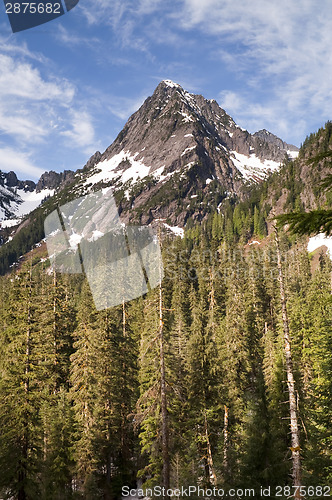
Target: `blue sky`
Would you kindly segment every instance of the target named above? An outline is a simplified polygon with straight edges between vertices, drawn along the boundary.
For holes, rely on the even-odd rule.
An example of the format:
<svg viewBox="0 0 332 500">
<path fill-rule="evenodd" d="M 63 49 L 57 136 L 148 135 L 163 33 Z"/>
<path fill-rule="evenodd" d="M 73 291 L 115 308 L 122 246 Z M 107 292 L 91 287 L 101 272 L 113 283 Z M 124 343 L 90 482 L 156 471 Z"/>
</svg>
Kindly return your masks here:
<svg viewBox="0 0 332 500">
<path fill-rule="evenodd" d="M 12 35 L 2 2 L 0 8 L 0 169 L 4 171 L 15 170 L 21 179 L 37 179 L 44 170 L 80 169 L 96 150 L 104 151 L 112 142 L 128 118 L 154 90 L 160 80 L 171 79 L 190 91 L 215 99 L 239 124 L 251 132 L 266 128 L 291 143 L 300 145 L 308 134 L 315 131 L 332 117 L 332 9 L 330 0 L 200 0 L 80 0 L 79 4 L 68 14 L 39 27 Z"/>
</svg>

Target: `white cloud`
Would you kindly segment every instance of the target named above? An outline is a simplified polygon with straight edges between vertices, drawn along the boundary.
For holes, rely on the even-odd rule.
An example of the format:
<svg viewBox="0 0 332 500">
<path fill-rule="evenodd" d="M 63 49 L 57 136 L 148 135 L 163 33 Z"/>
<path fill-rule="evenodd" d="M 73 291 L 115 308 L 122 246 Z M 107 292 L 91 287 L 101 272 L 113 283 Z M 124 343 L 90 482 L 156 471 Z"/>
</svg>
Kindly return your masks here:
<svg viewBox="0 0 332 500">
<path fill-rule="evenodd" d="M 65 163 L 55 152 L 67 149 L 73 156 L 75 151 L 80 155 L 90 154 L 94 152 L 98 144 L 96 140 L 92 116 L 86 106 L 82 109 L 82 101 L 86 88 L 78 95 L 76 86 L 65 78 L 55 76 L 50 69 L 52 65 L 47 60 L 32 58 L 27 47 L 23 46 L 21 51 L 14 47 L 12 51 L 0 54 L 0 134 L 8 147 L 1 150 L 0 158 L 1 164 L 0 169 L 7 171 L 11 169 L 18 173 L 22 177 L 39 178 L 45 169 L 53 168 L 56 160 L 56 168 Z M 45 165 L 43 170 L 36 166 L 32 160 L 38 150 L 38 156 Z M 72 168 L 71 162 L 67 167 Z"/>
<path fill-rule="evenodd" d="M 3 103 L 0 103 L 0 128 L 3 134 L 7 134 L 15 138 L 27 142 L 29 141 L 38 142 L 48 134 L 47 130 L 43 125 L 42 120 L 39 121 L 37 117 L 30 113 L 26 110 L 18 108 L 19 109 L 11 109 Z M 14 108 L 14 103 L 11 104 Z"/>
<path fill-rule="evenodd" d="M 266 128 L 288 142 L 290 136 L 294 133 L 294 127 L 296 130 L 296 138 L 299 138 L 297 146 L 305 135 L 306 125 L 305 121 L 300 117 L 292 117 L 289 121 L 289 116 L 284 114 L 280 109 L 280 103 L 276 101 L 268 102 L 264 104 L 257 102 L 252 94 L 243 92 L 239 93 L 227 90 L 220 93 L 219 100 L 221 106 L 227 113 L 231 115 L 240 126 L 244 126 L 252 133 L 264 128 Z"/>
<path fill-rule="evenodd" d="M 160 7 L 164 2 L 163 0 L 139 0 L 137 5 L 138 9 L 138 14 L 150 14 L 158 10 Z"/>
<path fill-rule="evenodd" d="M 111 27 L 113 34 L 115 35 L 114 40 L 117 45 L 122 48 L 129 48 L 146 54 L 150 59 L 154 59 L 149 50 L 149 24 L 146 24 L 145 20 L 150 15 L 157 12 L 163 4 L 163 0 L 113 0 L 111 6 L 108 0 L 86 0 L 85 5 L 81 5 L 81 10 L 88 24 L 92 26 L 103 24 Z M 143 28 L 142 33 L 137 33 Z"/>
<path fill-rule="evenodd" d="M 94 128 L 92 122 L 92 118 L 87 111 L 72 111 L 71 116 L 71 129 L 61 132 L 61 135 L 65 136 L 71 141 L 71 145 L 82 148 L 89 152 L 91 148 L 96 143 Z"/>
<path fill-rule="evenodd" d="M 232 111 L 233 113 L 237 113 L 241 111 L 245 105 L 244 98 L 243 100 L 242 96 L 233 91 L 227 90 L 225 90 L 220 93 L 220 103 L 223 108 L 227 111 Z"/>
<path fill-rule="evenodd" d="M 98 50 L 100 44 L 100 40 L 95 37 L 82 36 L 74 33 L 73 30 L 69 31 L 63 25 L 59 24 L 57 27 L 57 31 L 55 32 L 55 36 L 57 40 L 64 44 L 69 48 L 73 48 L 79 46 L 85 45 L 95 50 Z"/>
<path fill-rule="evenodd" d="M 119 23 L 123 16 L 126 11 L 128 11 L 130 4 L 127 0 L 113 0 L 111 8 L 110 7 L 109 0 L 87 0 L 84 5 L 80 6 L 81 10 L 83 14 L 86 18 L 88 24 L 93 25 L 98 24 L 102 19 L 103 23 L 112 25 L 114 27 Z"/>
<path fill-rule="evenodd" d="M 17 142 L 39 142 L 47 137 L 54 129 L 52 122 L 57 110 L 61 109 L 65 116 L 69 104 L 72 102 L 75 92 L 74 86 L 64 79 L 50 78 L 43 78 L 39 70 L 30 63 L 23 61 L 18 57 L 0 54 L 0 65 L 1 69 L 0 80 L 0 131 L 10 136 Z M 29 51 L 23 51 L 28 55 Z"/>
<path fill-rule="evenodd" d="M 39 71 L 30 64 L 24 62 L 20 62 L 7 55 L 0 55 L 0 65 L 1 69 L 0 80 L 0 94 L 2 99 L 8 96 L 13 96 L 17 98 L 24 98 L 33 101 L 48 101 L 53 100 L 60 101 L 64 103 L 69 103 L 73 98 L 75 92 L 73 86 L 65 81 L 60 82 L 54 81 L 47 81 L 42 78 Z"/>
<path fill-rule="evenodd" d="M 86 0 L 84 5 L 80 5 L 80 9 L 87 21 L 89 25 L 97 24 L 101 21 L 106 24 L 112 25 L 113 28 L 119 26 L 125 18 L 135 18 L 133 17 L 148 15 L 157 11 L 164 2 L 160 0 L 113 0 L 111 6 L 109 0 Z"/>
<path fill-rule="evenodd" d="M 293 127 L 305 122 L 307 113 L 322 123 L 332 115 L 332 91 L 331 87 L 332 69 L 331 47 L 332 43 L 332 12 L 330 0 L 323 0 L 318 3 L 314 0 L 304 0 L 301 4 L 287 0 L 242 0 L 238 3 L 231 0 L 182 0 L 182 7 L 175 19 L 183 29 L 188 31 L 197 29 L 215 37 L 214 54 L 219 54 L 220 58 L 247 88 L 248 101 L 244 102 L 242 106 L 256 107 L 256 113 L 261 112 L 269 114 L 276 112 L 286 122 L 293 122 Z M 265 106 L 260 109 L 255 104 L 253 95 L 260 91 L 259 102 L 266 102 Z M 235 96 L 228 93 L 227 100 L 233 99 L 231 108 L 237 109 L 239 104 L 234 102 Z"/>
<path fill-rule="evenodd" d="M 0 170 L 7 172 L 13 170 L 17 174 L 19 178 L 28 179 L 38 179 L 42 174 L 46 170 L 37 167 L 31 159 L 29 154 L 24 152 L 15 150 L 9 147 L 0 148 Z"/>
<path fill-rule="evenodd" d="M 41 63 L 47 63 L 48 59 L 44 55 L 39 52 L 34 51 L 34 52 L 30 51 L 27 45 L 24 41 L 18 45 L 16 40 L 12 38 L 14 36 L 6 37 L 0 35 L 0 50 L 2 53 L 6 53 L 14 55 L 18 55 L 22 57 L 28 58 L 32 60 L 37 61 Z"/>
</svg>

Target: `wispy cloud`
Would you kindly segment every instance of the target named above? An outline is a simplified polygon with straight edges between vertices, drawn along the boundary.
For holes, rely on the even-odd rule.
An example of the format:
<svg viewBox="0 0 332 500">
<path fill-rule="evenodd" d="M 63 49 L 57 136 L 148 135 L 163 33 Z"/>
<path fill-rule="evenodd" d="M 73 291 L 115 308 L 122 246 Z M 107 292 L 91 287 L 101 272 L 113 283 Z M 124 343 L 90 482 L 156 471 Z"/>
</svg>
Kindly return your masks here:
<svg viewBox="0 0 332 500">
<path fill-rule="evenodd" d="M 92 116 L 86 109 L 82 110 L 83 95 L 78 96 L 75 84 L 65 78 L 54 75 L 47 60 L 31 58 L 29 50 L 25 47 L 22 51 L 14 49 L 0 55 L 0 65 L 1 69 L 0 78 L 0 137 L 7 142 L 8 148 L 2 148 L 0 169 L 7 171 L 11 169 L 24 173 L 30 173 L 30 177 L 36 177 L 50 168 L 49 161 L 46 151 L 48 144 L 51 151 L 51 158 L 55 157 L 52 148 L 65 148 L 72 152 L 76 150 L 81 154 L 89 154 L 95 151 L 94 142 L 98 143 L 96 139 Z M 38 155 L 39 161 L 44 163 L 44 168 L 40 168 L 30 160 L 38 148 L 43 151 L 43 159 Z"/>
<path fill-rule="evenodd" d="M 31 159 L 29 153 L 25 153 L 21 151 L 14 150 L 13 148 L 0 146 L 0 170 L 9 172 L 7 171 L 13 170 L 20 178 L 27 179 L 38 179 L 45 170 L 37 167 Z"/>
<path fill-rule="evenodd" d="M 19 142 L 22 141 L 26 143 L 32 141 L 37 144 L 43 138 L 48 135 L 48 130 L 43 125 L 43 120 L 38 120 L 38 116 L 31 114 L 31 109 L 9 109 L 8 103 L 1 102 L 0 105 L 0 129 L 2 133 L 11 136 L 15 140 Z M 11 106 L 15 106 L 13 102 Z"/>
<path fill-rule="evenodd" d="M 34 67 L 31 63 L 23 61 L 19 58 L 0 54 L 0 65 L 1 69 L 0 80 L 0 93 L 1 97 L 0 108 L 0 130 L 3 134 L 7 134 L 17 141 L 31 141 L 38 142 L 52 132 L 54 128 L 51 122 L 51 117 L 54 113 L 53 107 L 66 107 L 72 102 L 75 92 L 74 87 L 67 81 L 54 78 L 48 80 L 42 77 L 39 70 Z"/>
<path fill-rule="evenodd" d="M 242 109 L 249 108 L 265 116 L 275 112 L 285 121 L 295 120 L 297 124 L 303 123 L 308 109 L 317 115 L 317 119 L 325 120 L 332 112 L 332 92 L 331 88 L 332 66 L 331 48 L 332 44 L 332 12 L 329 0 L 322 0 L 317 9 L 317 3 L 313 0 L 306 0 L 300 3 L 283 0 L 267 2 L 263 0 L 244 0 L 237 2 L 230 0 L 204 0 L 183 0 L 183 6 L 176 18 L 181 27 L 188 32 L 195 29 L 215 37 L 219 41 L 215 45 L 214 53 L 219 53 L 220 60 L 228 65 L 229 70 L 238 75 L 238 79 L 245 79 L 248 92 L 242 95 Z M 260 96 L 260 102 L 265 102 L 265 107 L 256 105 L 253 96 L 255 92 L 266 93 Z M 235 97 L 228 93 L 228 102 Z M 235 110 L 234 105 L 229 111 Z"/>
<path fill-rule="evenodd" d="M 16 39 L 14 34 L 10 34 L 9 36 L 0 35 L 0 52 L 17 56 L 20 56 L 32 60 L 37 61 L 44 64 L 48 62 L 48 59 L 42 53 L 38 52 L 33 52 L 28 49 L 27 43 L 23 41 L 19 44 Z"/>
<path fill-rule="evenodd" d="M 108 101 L 107 108 L 111 113 L 122 120 L 128 119 L 131 114 L 138 110 L 138 108 L 142 105 L 144 101 L 147 96 L 146 95 L 143 97 L 134 98 L 116 97 L 109 97 Z"/>
<path fill-rule="evenodd" d="M 17 98 L 23 98 L 32 101 L 43 101 L 56 100 L 66 103 L 70 103 L 74 95 L 74 89 L 72 85 L 65 81 L 47 81 L 42 78 L 39 71 L 30 64 L 24 62 L 20 62 L 7 55 L 0 55 L 0 65 L 1 69 L 0 80 L 0 94 L 2 98 L 13 96 Z"/>
<path fill-rule="evenodd" d="M 81 11 L 86 18 L 89 24 L 99 24 L 101 21 L 112 26 L 113 28 L 119 25 L 126 18 L 134 16 L 139 16 L 149 14 L 158 10 L 161 4 L 163 3 L 162 0 L 113 0 L 111 6 L 110 5 L 109 0 L 87 0 L 84 5 L 80 5 Z"/>
<path fill-rule="evenodd" d="M 305 121 L 300 116 L 295 120 L 289 120 L 287 115 L 285 116 L 280 110 L 280 105 L 277 101 L 268 102 L 263 104 L 258 102 L 253 99 L 251 94 L 242 92 L 240 93 L 228 90 L 229 91 L 222 91 L 219 96 L 219 103 L 231 116 L 235 117 L 240 125 L 246 124 L 247 129 L 251 132 L 257 131 L 263 128 L 268 128 L 271 132 L 275 133 L 285 139 L 292 134 L 294 126 L 297 128 L 297 136 L 302 140 L 305 135 L 306 125 Z"/>
<path fill-rule="evenodd" d="M 80 9 L 89 24 L 92 25 L 99 24 L 101 20 L 104 24 L 108 24 L 114 27 L 118 24 L 130 7 L 130 1 L 126 0 L 114 0 L 110 8 L 109 0 L 87 0 L 84 5 L 80 5 Z"/>
<path fill-rule="evenodd" d="M 71 111 L 71 124 L 69 129 L 62 132 L 61 131 L 61 135 L 67 137 L 70 141 L 71 146 L 82 148 L 89 153 L 91 152 L 91 147 L 95 147 L 97 141 L 96 141 L 94 128 L 92 122 L 92 118 L 87 111 L 76 111 Z"/>
<path fill-rule="evenodd" d="M 111 6 L 108 0 L 86 0 L 85 5 L 81 5 L 81 11 L 89 26 L 101 25 L 110 27 L 114 35 L 114 41 L 120 47 L 145 53 L 151 60 L 153 57 L 149 49 L 150 42 L 149 38 L 150 28 L 150 22 L 146 23 L 147 18 L 161 9 L 164 3 L 162 0 L 113 0 Z"/>
<path fill-rule="evenodd" d="M 71 48 L 81 47 L 85 45 L 93 49 L 97 49 L 101 42 L 97 37 L 83 36 L 76 33 L 72 30 L 70 31 L 66 29 L 63 25 L 59 24 L 57 27 L 57 31 L 55 31 L 55 38 L 60 42 L 65 45 L 70 49 Z"/>
</svg>

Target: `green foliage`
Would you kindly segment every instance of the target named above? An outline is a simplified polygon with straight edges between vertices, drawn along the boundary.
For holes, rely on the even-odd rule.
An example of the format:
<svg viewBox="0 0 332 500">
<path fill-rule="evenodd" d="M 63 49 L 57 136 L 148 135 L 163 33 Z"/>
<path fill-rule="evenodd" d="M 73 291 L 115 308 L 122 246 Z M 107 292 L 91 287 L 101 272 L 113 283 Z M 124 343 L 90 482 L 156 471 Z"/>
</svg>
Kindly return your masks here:
<svg viewBox="0 0 332 500">
<path fill-rule="evenodd" d="M 123 485 L 135 486 L 138 477 L 147 485 L 161 484 L 162 463 L 159 289 L 155 289 L 140 299 L 103 311 L 97 311 L 87 282 L 83 277 L 56 275 L 34 257 L 19 270 L 0 279 L 0 458 L 0 493 L 3 498 L 23 498 L 27 500 L 118 499 Z M 229 198 L 200 225 L 188 222 L 184 238 L 163 242 L 164 279 L 162 285 L 162 307 L 171 487 L 191 485 L 253 488 L 290 484 L 290 446 L 286 376 L 283 355 L 282 321 L 274 244 L 267 232 L 267 219 L 273 203 L 270 187 L 275 194 L 284 178 L 286 206 L 301 212 L 303 222 L 302 187 L 296 160 L 253 190 L 251 197 L 239 202 Z M 304 485 L 327 484 L 332 479 L 331 448 L 332 391 L 331 296 L 331 260 L 321 255 L 315 271 L 309 261 L 304 241 L 280 234 L 296 386 L 298 397 Z M 306 148 L 320 146 L 317 166 L 330 160 L 325 154 L 331 142 L 332 125 L 307 140 Z M 177 197 L 177 186 L 171 184 L 155 198 L 165 202 L 168 187 L 173 186 Z M 251 237 L 264 240 L 261 245 L 247 245 Z M 307 221 L 315 231 L 323 219 Z M 331 181 L 330 175 L 323 186 L 328 187 Z"/>
<path fill-rule="evenodd" d="M 332 235 L 332 210 L 316 210 L 306 213 L 296 213 L 284 214 L 277 217 L 278 222 L 280 226 L 287 224 L 289 224 L 289 228 L 291 232 L 299 234 L 299 235 L 323 233 L 327 236 Z"/>
<path fill-rule="evenodd" d="M 286 224 L 289 224 L 289 228 L 292 233 L 296 233 L 301 235 L 323 233 L 327 236 L 332 235 L 332 210 L 328 209 L 326 210 L 320 209 L 318 210 L 313 210 L 307 213 L 295 212 L 281 215 L 277 217 L 279 226 Z M 332 152 L 328 151 L 319 154 L 308 160 L 308 163 L 316 165 L 320 160 L 329 159 L 332 157 Z M 327 175 L 320 183 L 321 187 L 332 192 L 332 175 Z"/>
</svg>

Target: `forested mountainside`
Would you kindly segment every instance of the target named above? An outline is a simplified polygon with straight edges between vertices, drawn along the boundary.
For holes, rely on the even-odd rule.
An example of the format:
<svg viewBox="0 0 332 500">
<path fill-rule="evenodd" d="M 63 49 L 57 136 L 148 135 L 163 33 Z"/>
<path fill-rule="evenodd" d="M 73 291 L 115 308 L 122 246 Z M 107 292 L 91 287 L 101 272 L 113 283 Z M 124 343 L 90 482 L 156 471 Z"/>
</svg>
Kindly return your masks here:
<svg viewBox="0 0 332 500">
<path fill-rule="evenodd" d="M 322 160 L 309 168 L 305 160 L 318 152 L 329 150 L 331 143 L 331 123 L 307 139 L 297 160 L 287 164 L 268 181 L 258 186 L 245 201 L 238 202 L 231 196 L 203 224 L 190 224 L 183 239 L 162 238 L 164 278 L 160 286 L 140 298 L 110 309 L 97 312 L 87 281 L 83 275 L 68 275 L 52 272 L 42 245 L 25 255 L 19 266 L 1 279 L 0 440 L 0 490 L 4 498 L 32 499 L 120 499 L 122 485 L 136 487 L 138 480 L 146 486 L 165 484 L 165 463 L 168 467 L 170 487 L 196 485 L 229 488 L 253 488 L 258 499 L 261 486 L 271 486 L 271 498 L 276 497 L 276 486 L 291 486 L 292 448 L 289 424 L 289 399 L 284 352 L 282 303 L 279 288 L 276 246 L 268 217 L 273 207 L 277 212 L 331 204 L 330 193 L 320 192 L 318 183 L 330 170 L 330 160 Z M 329 495 L 332 476 L 331 450 L 332 392 L 332 340 L 331 259 L 322 252 L 313 266 L 307 250 L 307 238 L 294 238 L 280 229 L 280 242 L 296 392 L 300 447 L 302 483 L 313 499 Z"/>
<path fill-rule="evenodd" d="M 165 277 L 161 289 L 162 307 L 160 311 L 158 288 L 141 299 L 101 312 L 96 312 L 87 282 L 82 277 L 47 273 L 47 263 L 27 262 L 18 273 L 1 281 L 1 356 L 0 409 L 1 427 L 0 438 L 1 488 L 15 497 L 23 489 L 27 498 L 63 499 L 78 498 L 119 498 L 123 484 L 134 486 L 138 477 L 147 485 L 161 484 L 162 456 L 160 342 L 160 312 L 162 317 L 169 438 L 168 448 L 171 485 L 217 484 L 225 488 L 289 485 L 291 472 L 288 397 L 283 356 L 282 324 L 274 242 L 246 248 L 213 236 L 208 232 L 200 232 L 195 239 L 189 238 L 163 245 Z M 299 413 L 303 485 L 328 485 L 331 478 L 331 369 L 331 261 L 322 254 L 317 269 L 312 273 L 304 241 L 291 246 L 284 234 L 282 249 Z"/>
<path fill-rule="evenodd" d="M 263 235 L 267 234 L 267 225 L 265 221 L 272 207 L 277 214 L 294 209 L 303 210 L 322 206 L 326 203 L 331 203 L 331 194 L 323 192 L 320 188 L 319 181 L 329 173 L 330 169 L 328 162 L 321 160 L 315 165 L 308 165 L 307 161 L 311 155 L 331 147 L 331 123 L 327 123 L 325 127 L 306 139 L 297 159 L 285 161 L 283 165 L 266 179 L 258 183 L 242 184 L 240 190 L 220 195 L 220 186 L 216 179 L 209 183 L 209 197 L 195 184 L 195 179 L 191 179 L 191 187 L 195 192 L 184 211 L 186 222 L 184 226 L 187 230 L 195 226 L 195 210 L 200 216 L 196 222 L 205 221 L 220 218 L 227 212 L 227 216 L 223 223 L 231 233 L 244 235 L 244 239 L 248 239 L 255 233 Z M 67 184 L 39 207 L 28 214 L 16 228 L 6 227 L 0 230 L 0 275 L 5 273 L 35 245 L 40 243 L 44 237 L 44 218 L 59 206 L 64 204 L 81 194 L 81 176 L 89 176 L 100 159 L 100 153 L 91 158 L 82 171 L 76 173 L 76 180 L 72 183 Z M 183 201 L 179 187 L 166 186 L 161 182 L 160 198 L 166 207 L 169 197 L 176 197 L 183 208 Z M 127 203 L 123 190 L 113 192 L 119 209 L 121 221 L 123 219 L 123 199 Z M 151 200 L 146 198 L 147 204 L 140 220 L 141 223 L 148 220 L 144 217 L 150 210 L 149 203 L 157 200 L 152 196 Z M 139 181 L 135 186 L 144 197 L 149 193 L 149 186 L 143 187 Z M 165 222 L 172 227 L 172 220 L 166 217 Z M 96 190 L 104 186 L 97 183 Z M 163 214 L 156 211 L 155 217 Z"/>
</svg>

